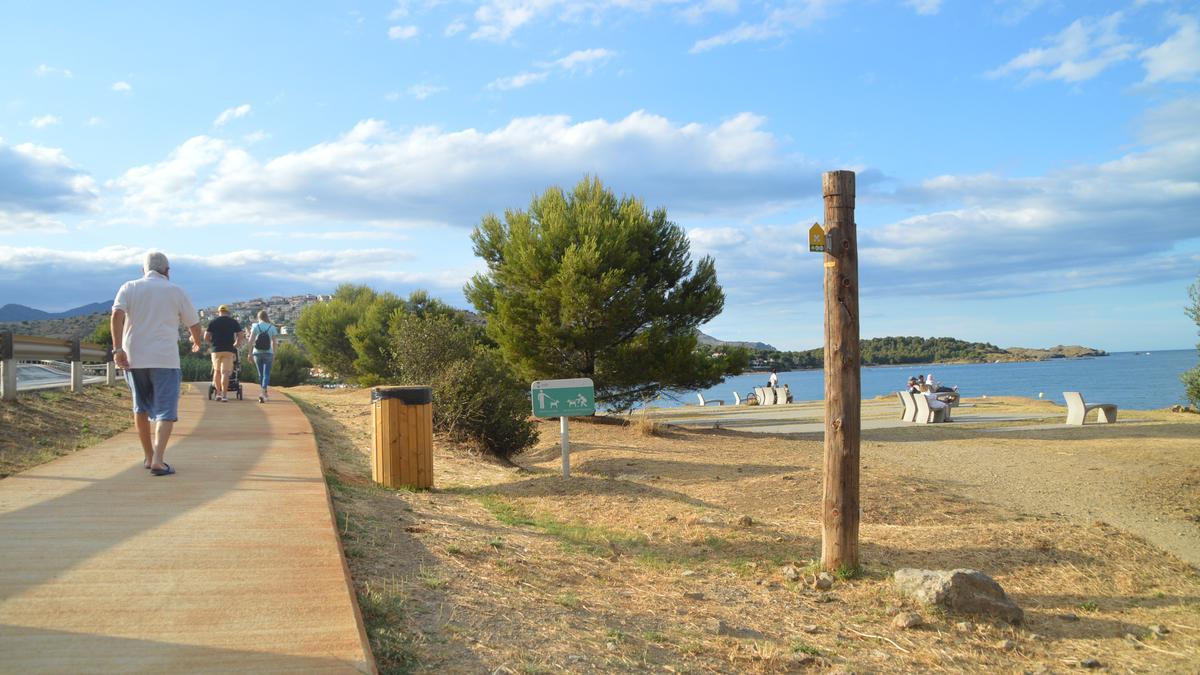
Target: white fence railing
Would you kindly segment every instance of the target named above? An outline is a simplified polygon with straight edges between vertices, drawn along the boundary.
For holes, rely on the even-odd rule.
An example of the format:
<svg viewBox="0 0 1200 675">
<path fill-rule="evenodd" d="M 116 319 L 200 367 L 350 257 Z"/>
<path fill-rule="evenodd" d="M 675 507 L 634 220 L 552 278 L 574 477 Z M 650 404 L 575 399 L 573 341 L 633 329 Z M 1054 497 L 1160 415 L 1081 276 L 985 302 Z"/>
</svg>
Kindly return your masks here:
<svg viewBox="0 0 1200 675">
<path fill-rule="evenodd" d="M 65 340 L 19 335 L 8 331 L 0 333 L 0 399 L 11 400 L 17 397 L 17 372 L 18 362 L 37 362 L 41 365 L 63 371 L 69 375 L 69 385 L 72 391 L 80 391 L 85 383 L 85 364 L 99 364 L 88 368 L 100 367 L 104 369 L 104 383 L 115 384 L 116 370 L 110 349 L 103 345 L 72 340 Z"/>
</svg>

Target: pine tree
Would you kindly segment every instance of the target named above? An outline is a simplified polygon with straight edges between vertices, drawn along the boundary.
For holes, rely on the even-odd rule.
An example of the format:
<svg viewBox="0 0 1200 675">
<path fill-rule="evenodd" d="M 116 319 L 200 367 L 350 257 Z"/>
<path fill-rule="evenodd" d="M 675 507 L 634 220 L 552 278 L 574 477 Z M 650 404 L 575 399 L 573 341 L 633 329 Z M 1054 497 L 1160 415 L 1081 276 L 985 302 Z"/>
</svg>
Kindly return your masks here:
<svg viewBox="0 0 1200 675">
<path fill-rule="evenodd" d="M 665 390 L 693 390 L 711 386 L 744 367 L 748 357 L 742 350 L 718 356 L 697 348 L 696 328 L 720 314 L 725 300 L 710 256 L 692 263 L 689 242 L 682 228 L 667 219 L 665 208 L 648 212 L 639 198 L 617 197 L 597 179 L 585 178 L 569 194 L 553 187 L 531 201 L 528 211 L 508 210 L 502 220 L 489 214 L 472 233 L 475 252 L 487 264 L 487 273 L 476 275 L 464 290 L 468 299 L 487 320 L 487 334 L 497 343 L 503 355 L 526 380 L 589 376 L 595 383 L 597 401 L 624 410 Z"/>
</svg>

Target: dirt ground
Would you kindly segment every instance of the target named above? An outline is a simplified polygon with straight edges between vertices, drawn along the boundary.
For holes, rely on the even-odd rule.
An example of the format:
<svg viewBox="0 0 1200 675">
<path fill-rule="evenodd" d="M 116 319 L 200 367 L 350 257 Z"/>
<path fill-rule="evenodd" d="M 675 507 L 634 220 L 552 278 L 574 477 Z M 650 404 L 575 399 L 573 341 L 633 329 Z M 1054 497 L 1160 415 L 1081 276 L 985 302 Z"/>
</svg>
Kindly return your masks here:
<svg viewBox="0 0 1200 675">
<path fill-rule="evenodd" d="M 1129 503 L 1149 514 L 1184 520 L 1196 511 L 1197 420 L 1163 416 L 1108 438 L 1056 437 L 1058 432 L 896 429 L 865 433 L 862 456 L 862 574 L 821 592 L 781 574 L 786 564 L 811 571 L 820 548 L 821 438 L 757 435 L 722 430 L 700 431 L 572 423 L 572 479 L 560 478 L 557 423 L 543 423 L 541 443 L 508 467 L 435 442 L 435 490 L 422 492 L 384 490 L 369 481 L 370 410 L 366 391 L 291 390 L 313 422 L 375 654 L 384 672 L 789 672 L 812 669 L 864 672 L 925 671 L 1063 672 L 1094 660 L 1107 671 L 1195 673 L 1200 667 L 1200 577 L 1191 565 L 1115 525 L 1108 513 L 1078 519 L 1079 495 L 1119 516 Z M 918 606 L 894 593 L 889 575 L 900 567 L 977 568 L 997 579 L 1027 614 L 1019 627 L 959 617 Z M 906 631 L 892 626 L 896 611 L 919 611 L 925 625 Z M 998 499 L 1007 491 L 1065 505 L 1052 511 L 1021 499 Z M 1128 502 L 1108 499 L 1117 485 L 1128 485 Z M 1059 476 L 1061 483 L 1041 482 L 1041 473 Z M 1156 639 L 1151 625 L 1169 631 Z"/>
<path fill-rule="evenodd" d="M 79 394 L 65 390 L 50 390 L 20 393 L 15 401 L 0 401 L 0 479 L 101 441 L 128 428 L 132 423 L 129 389 L 120 383 L 116 386 L 87 386 Z"/>
</svg>

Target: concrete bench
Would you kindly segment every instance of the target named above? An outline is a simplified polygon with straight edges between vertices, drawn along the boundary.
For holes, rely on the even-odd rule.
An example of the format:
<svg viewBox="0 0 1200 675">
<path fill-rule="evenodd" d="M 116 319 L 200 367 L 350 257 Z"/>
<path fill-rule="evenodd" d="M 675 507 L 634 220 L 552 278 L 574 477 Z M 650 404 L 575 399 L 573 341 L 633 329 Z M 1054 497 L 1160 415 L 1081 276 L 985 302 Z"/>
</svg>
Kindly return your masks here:
<svg viewBox="0 0 1200 675">
<path fill-rule="evenodd" d="M 1068 408 L 1066 424 L 1071 425 L 1084 425 L 1087 414 L 1092 410 L 1098 410 L 1097 417 L 1097 423 L 1114 423 L 1117 418 L 1118 406 L 1110 403 L 1086 404 L 1080 392 L 1062 392 Z"/>
</svg>

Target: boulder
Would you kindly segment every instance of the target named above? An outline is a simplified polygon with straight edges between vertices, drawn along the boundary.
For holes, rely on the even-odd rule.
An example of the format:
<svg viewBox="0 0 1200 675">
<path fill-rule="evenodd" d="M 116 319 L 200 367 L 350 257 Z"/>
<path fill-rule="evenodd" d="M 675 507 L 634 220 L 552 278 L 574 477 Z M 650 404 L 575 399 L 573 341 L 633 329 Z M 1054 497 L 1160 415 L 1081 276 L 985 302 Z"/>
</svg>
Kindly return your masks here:
<svg viewBox="0 0 1200 675">
<path fill-rule="evenodd" d="M 996 618 L 1015 624 L 1023 622 L 1023 610 L 1014 603 L 996 581 L 980 571 L 968 569 L 942 570 L 924 570 L 907 568 L 898 570 L 894 573 L 894 585 L 898 591 L 927 604 L 936 605 L 955 612 Z"/>
</svg>

